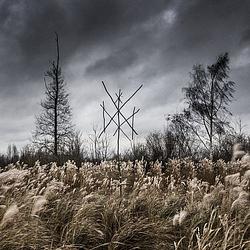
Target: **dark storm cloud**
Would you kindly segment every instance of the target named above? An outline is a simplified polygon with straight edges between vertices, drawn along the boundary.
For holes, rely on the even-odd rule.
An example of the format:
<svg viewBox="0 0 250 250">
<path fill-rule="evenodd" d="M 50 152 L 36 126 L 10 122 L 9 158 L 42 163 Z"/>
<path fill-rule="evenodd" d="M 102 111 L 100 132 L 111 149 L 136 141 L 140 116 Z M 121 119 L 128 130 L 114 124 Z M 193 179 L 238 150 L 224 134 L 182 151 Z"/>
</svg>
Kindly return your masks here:
<svg viewBox="0 0 250 250">
<path fill-rule="evenodd" d="M 10 138 L 14 135 L 17 139 L 23 137 L 23 133 L 20 135 L 20 129 L 28 120 L 31 126 L 25 126 L 27 130 L 25 133 L 28 138 L 33 125 L 33 119 L 27 116 L 27 112 L 33 116 L 38 113 L 39 103 L 43 89 L 43 79 L 44 73 L 47 69 L 49 60 L 53 60 L 55 55 L 55 49 L 54 32 L 58 31 L 60 38 L 62 65 L 71 64 L 71 58 L 80 51 L 83 57 L 83 61 L 94 51 L 96 47 L 110 48 L 113 44 L 115 46 L 126 37 L 130 29 L 157 15 L 167 7 L 170 1 L 163 0 L 157 1 L 152 6 L 151 1 L 133 0 L 134 1 L 121 0 L 107 0 L 103 1 L 95 0 L 76 0 L 72 1 L 56 0 L 45 0 L 41 1 L 35 0 L 2 0 L 0 3 L 0 54 L 1 58 L 0 67 L 0 78 L 1 96 L 0 103 L 2 107 L 7 107 L 1 112 L 2 122 L 0 140 L 6 142 L 6 138 Z M 129 64 L 136 60 L 136 53 L 132 50 L 128 53 L 117 45 L 117 54 L 112 55 L 108 55 L 99 62 L 94 62 L 90 70 L 95 71 L 94 68 L 101 74 L 110 70 L 114 71 L 118 71 Z M 19 117 L 9 116 L 9 113 L 15 113 L 17 108 Z M 19 124 L 19 129 L 16 127 L 16 133 L 13 132 L 16 124 Z M 105 62 L 110 65 L 102 65 Z M 8 120 L 11 125 L 7 126 Z M 118 60 L 122 57 L 122 61 Z M 23 116 L 23 120 L 19 118 Z"/>
<path fill-rule="evenodd" d="M 14 70 L 25 72 L 36 77 L 43 70 L 49 59 L 51 59 L 54 52 L 53 36 L 55 31 L 59 33 L 62 43 L 63 59 L 67 60 L 81 47 L 85 48 L 87 54 L 91 46 L 94 47 L 98 44 L 104 45 L 109 42 L 113 42 L 117 39 L 121 39 L 131 27 L 157 14 L 166 7 L 168 1 L 158 1 L 152 6 L 150 1 L 144 1 L 140 0 L 130 1 L 122 0 L 118 1 L 112 0 L 101 1 L 97 0 L 86 0 L 82 1 L 78 0 L 70 1 L 63 0 L 53 1 L 49 0 L 37 1 L 32 1 L 28 0 L 20 1 L 7 0 L 1 2 L 1 25 L 2 41 L 7 48 L 6 52 L 7 62 L 3 67 L 9 73 Z M 14 57 L 18 57 L 13 63 Z"/>
<path fill-rule="evenodd" d="M 125 49 L 121 51 L 117 51 L 108 56 L 104 58 L 99 60 L 93 64 L 87 67 L 86 72 L 87 74 L 96 75 L 105 75 L 106 73 L 110 74 L 110 72 L 113 72 L 120 73 L 120 70 L 123 70 L 131 66 L 135 62 L 137 58 L 136 54 L 132 51 Z"/>
<path fill-rule="evenodd" d="M 243 1 L 241 5 L 235 1 L 212 1 L 178 1 L 174 4 L 170 5 L 170 9 L 175 17 L 172 23 L 168 24 L 164 21 L 164 11 L 160 12 L 148 21 L 137 24 L 137 30 L 130 29 L 126 34 L 127 43 L 130 47 L 130 51 L 137 51 L 137 63 L 144 64 L 144 67 L 140 73 L 140 78 L 144 78 L 146 81 L 152 78 L 156 78 L 169 72 L 178 71 L 180 76 L 187 75 L 191 70 L 193 65 L 197 63 L 208 64 L 213 62 L 218 54 L 228 51 L 233 59 L 244 46 L 247 46 L 247 41 L 242 45 L 242 37 L 247 38 L 246 31 L 249 26 L 250 20 L 249 14 L 250 6 L 250 1 Z M 103 65 L 101 73 L 106 74 L 114 74 L 112 67 L 104 66 L 105 62 L 105 58 L 100 58 L 89 67 L 93 70 L 89 72 L 87 67 L 87 73 L 92 73 L 94 78 L 96 73 L 93 69 L 95 65 L 99 67 Z M 115 56 L 117 60 L 122 61 L 123 55 L 123 50 L 121 50 L 121 57 L 116 51 Z M 112 49 L 106 59 L 114 59 L 114 52 Z M 119 47 L 119 43 L 112 43 L 113 48 Z M 168 8 L 164 9 L 167 15 Z M 116 69 L 120 66 L 118 62 Z M 121 68 L 125 65 L 121 63 Z M 114 60 L 111 60 L 111 65 Z"/>
<path fill-rule="evenodd" d="M 242 35 L 241 40 L 243 44 L 248 44 L 249 46 L 250 40 L 250 28 L 249 26 L 249 28 L 248 28 L 244 31 Z M 250 27 L 250 25 L 249 23 L 249 25 Z"/>
<path fill-rule="evenodd" d="M 212 1 L 184 1 L 180 2 L 176 6 L 176 20 L 168 31 L 163 33 L 158 40 L 158 45 L 161 52 L 157 59 L 157 63 L 153 64 L 158 72 L 158 76 L 164 74 L 166 75 L 175 72 L 179 76 L 171 81 L 171 75 L 166 81 L 165 92 L 169 93 L 168 89 L 171 85 L 177 86 L 181 89 L 189 80 L 188 72 L 192 70 L 193 65 L 199 63 L 206 65 L 213 63 L 216 59 L 217 55 L 228 51 L 231 58 L 231 70 L 230 75 L 232 80 L 236 81 L 236 92 L 237 104 L 232 108 L 235 113 L 240 112 L 240 106 L 250 105 L 243 101 L 244 104 L 240 104 L 242 100 L 249 98 L 250 88 L 249 80 L 250 74 L 244 68 L 249 67 L 250 49 L 250 44 L 248 38 L 249 33 L 250 17 L 249 13 L 250 9 L 250 1 L 242 1 L 240 5 L 238 1 Z M 243 60 L 243 62 L 235 66 L 235 62 Z M 164 98 L 156 98 L 160 103 Z M 144 71 L 147 72 L 147 66 Z M 164 92 L 164 86 L 161 91 Z M 247 54 L 247 47 L 249 49 Z M 239 92 L 241 97 L 239 99 Z"/>
<path fill-rule="evenodd" d="M 186 65 L 191 68 L 194 63 L 209 63 L 220 53 L 228 51 L 232 57 L 239 50 L 241 45 L 240 42 L 242 34 L 244 33 L 249 24 L 250 18 L 249 14 L 250 6 L 250 1 L 242 1 L 240 5 L 238 1 L 217 1 L 213 0 L 209 1 L 205 1 L 191 0 L 179 5 L 177 10 L 178 16 L 170 32 L 165 34 L 166 45 L 162 47 L 164 56 L 172 58 L 169 60 L 164 60 L 167 66 L 175 68 Z"/>
<path fill-rule="evenodd" d="M 141 112 L 142 118 L 138 122 L 144 131 L 164 122 L 164 114 L 176 111 L 182 97 L 181 89 L 189 80 L 189 72 L 196 63 L 208 64 L 213 63 L 217 55 L 226 51 L 230 52 L 231 62 L 231 77 L 237 84 L 236 94 L 237 104 L 233 107 L 233 111 L 240 114 L 243 107 L 247 107 L 250 90 L 249 78 L 250 54 L 250 1 L 219 0 L 175 0 L 58 0 L 0 0 L 0 95 L 1 115 L 3 120 L 0 134 L 4 134 L 0 139 L 5 142 L 14 135 L 20 142 L 25 136 L 29 138 L 33 123 L 32 117 L 39 112 L 39 103 L 43 90 L 43 76 L 48 67 L 49 60 L 53 60 L 55 55 L 54 31 L 58 32 L 60 40 L 63 71 L 73 98 L 73 108 L 77 111 L 75 115 L 75 121 L 80 124 L 80 128 L 91 126 L 99 103 L 98 95 L 103 100 L 103 93 L 98 84 L 103 80 L 108 82 L 110 89 L 123 88 L 129 93 L 141 83 L 145 84 L 137 104 L 146 110 Z M 18 112 L 17 118 L 11 117 L 10 112 Z M 21 126 L 14 131 L 19 120 Z M 155 122 L 152 117 L 163 120 Z M 27 128 L 26 132 L 19 128 Z M 13 125 L 8 127 L 8 122 Z"/>
</svg>

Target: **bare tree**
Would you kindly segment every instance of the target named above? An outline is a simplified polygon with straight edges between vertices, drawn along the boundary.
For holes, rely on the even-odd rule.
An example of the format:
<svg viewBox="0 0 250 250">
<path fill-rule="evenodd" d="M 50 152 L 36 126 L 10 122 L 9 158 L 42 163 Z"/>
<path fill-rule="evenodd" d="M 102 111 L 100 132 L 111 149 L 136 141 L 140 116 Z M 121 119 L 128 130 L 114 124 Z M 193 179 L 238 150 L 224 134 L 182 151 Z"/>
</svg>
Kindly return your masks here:
<svg viewBox="0 0 250 250">
<path fill-rule="evenodd" d="M 149 133 L 146 138 L 146 147 L 151 160 L 155 161 L 157 160 L 161 160 L 159 161 L 165 160 L 166 150 L 164 141 L 163 137 L 164 137 L 162 133 L 159 131 L 156 131 Z"/>
<path fill-rule="evenodd" d="M 72 137 L 71 136 L 70 144 L 68 152 L 69 157 L 73 160 L 75 161 L 76 165 L 80 167 L 82 162 L 87 158 L 87 152 L 85 148 L 84 147 L 84 142 L 82 138 L 82 134 L 81 131 L 77 130 L 75 130 L 75 131 Z"/>
<path fill-rule="evenodd" d="M 93 129 L 93 133 L 89 135 L 90 145 L 90 157 L 92 161 L 96 161 L 105 160 L 109 157 L 110 149 L 110 141 L 108 136 L 106 132 L 102 138 L 99 138 L 100 130 L 99 132 L 98 127 L 94 126 L 93 125 L 92 131 Z"/>
<path fill-rule="evenodd" d="M 69 95 L 65 89 L 66 85 L 62 76 L 60 61 L 59 40 L 56 32 L 56 42 L 57 56 L 56 61 L 52 61 L 49 69 L 45 75 L 44 81 L 46 90 L 45 93 L 45 99 L 41 102 L 42 112 L 36 119 L 36 129 L 34 135 L 34 142 L 39 148 L 51 153 L 55 156 L 59 156 L 57 154 L 63 152 L 68 145 L 73 134 L 72 117 L 71 109 L 69 103 Z M 49 82 L 45 81 L 48 77 Z"/>
<path fill-rule="evenodd" d="M 225 132 L 225 128 L 229 125 L 227 116 L 231 114 L 228 108 L 229 104 L 232 100 L 233 96 L 235 83 L 231 81 L 228 81 L 229 63 L 229 57 L 227 52 L 217 58 L 217 61 L 206 69 L 201 65 L 195 65 L 191 74 L 191 82 L 188 87 L 184 88 L 186 100 L 189 107 L 184 112 L 192 128 L 210 154 L 210 159 L 213 159 L 213 149 L 214 139 L 221 134 Z M 195 128 L 201 128 L 204 133 L 202 133 L 200 129 L 199 131 Z"/>
<path fill-rule="evenodd" d="M 19 160 L 19 153 L 15 144 L 11 144 L 13 145 L 8 145 L 7 152 L 7 157 L 8 161 L 13 162 L 15 162 Z"/>
<path fill-rule="evenodd" d="M 193 131 L 190 127 L 186 122 L 186 118 L 184 114 L 182 113 L 178 114 L 168 115 L 167 120 L 169 123 L 167 129 L 167 130 L 172 136 L 172 142 L 170 141 L 172 145 L 173 149 L 172 148 L 173 153 L 172 154 L 174 157 L 181 158 L 194 156 L 197 152 L 199 148 L 199 143 L 197 143 L 197 140 Z"/>
</svg>

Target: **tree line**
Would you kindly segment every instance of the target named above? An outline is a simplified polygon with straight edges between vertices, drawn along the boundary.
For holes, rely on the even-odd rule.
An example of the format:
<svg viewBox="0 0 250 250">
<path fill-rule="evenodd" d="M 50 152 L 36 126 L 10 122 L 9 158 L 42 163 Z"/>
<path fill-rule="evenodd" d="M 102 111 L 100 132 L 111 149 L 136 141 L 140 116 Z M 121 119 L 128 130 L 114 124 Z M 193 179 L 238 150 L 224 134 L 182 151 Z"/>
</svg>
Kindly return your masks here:
<svg viewBox="0 0 250 250">
<path fill-rule="evenodd" d="M 246 151 L 250 149 L 250 136 L 243 133 L 241 121 L 238 124 L 238 130 L 232 125 L 230 107 L 235 90 L 235 82 L 231 81 L 229 75 L 230 71 L 229 64 L 229 56 L 227 52 L 218 56 L 216 60 L 213 64 L 206 67 L 200 64 L 194 65 L 190 75 L 190 81 L 187 86 L 183 90 L 186 106 L 182 112 L 174 114 L 168 115 L 166 119 L 167 125 L 164 131 L 155 131 L 148 134 L 145 139 L 145 143 L 131 143 L 131 149 L 125 151 L 122 157 L 126 160 L 144 159 L 150 161 L 166 161 L 173 158 L 181 158 L 190 157 L 196 159 L 205 157 L 215 160 L 220 158 L 227 161 L 231 159 L 232 146 L 237 142 L 242 143 Z M 60 62 L 60 47 L 58 35 L 56 32 L 56 59 L 51 62 L 44 78 L 45 95 L 41 103 L 41 113 L 36 116 L 35 129 L 32 135 L 32 144 L 25 146 L 19 153 L 15 145 L 8 146 L 7 154 L 0 156 L 0 162 L 1 166 L 11 162 L 19 160 L 32 165 L 37 159 L 43 162 L 56 161 L 62 162 L 72 158 L 79 166 L 83 160 L 99 161 L 114 157 L 116 155 L 111 151 L 108 137 L 98 138 L 98 130 L 94 127 L 93 134 L 90 138 L 90 146 L 88 151 L 80 132 L 76 130 L 72 120 L 72 110 L 70 106 L 69 95 L 66 89 L 66 84 L 63 78 Z"/>
</svg>

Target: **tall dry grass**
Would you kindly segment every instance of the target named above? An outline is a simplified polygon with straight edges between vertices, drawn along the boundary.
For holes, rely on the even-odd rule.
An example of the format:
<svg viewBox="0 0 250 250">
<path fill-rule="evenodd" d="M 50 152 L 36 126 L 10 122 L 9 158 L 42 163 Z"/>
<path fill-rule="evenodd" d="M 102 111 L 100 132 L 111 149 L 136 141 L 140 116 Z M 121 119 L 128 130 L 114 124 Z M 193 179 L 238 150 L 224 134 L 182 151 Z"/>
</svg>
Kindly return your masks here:
<svg viewBox="0 0 250 250">
<path fill-rule="evenodd" d="M 62 166 L 58 166 L 54 163 L 41 166 L 38 161 L 31 169 L 22 164 L 10 165 L 0 175 L 0 249 L 86 249 L 124 249 L 209 250 L 250 249 L 250 203 L 247 177 L 242 170 L 246 171 L 249 163 L 243 162 L 226 163 L 222 161 L 213 163 L 205 159 L 197 164 L 185 158 L 185 160 L 172 160 L 165 167 L 158 162 L 150 164 L 149 173 L 144 172 L 146 162 L 122 162 L 122 183 L 120 184 L 115 162 L 103 162 L 99 165 L 84 163 L 79 170 L 72 162 L 67 162 Z M 235 183 L 226 183 L 224 178 L 240 172 L 240 179 Z M 122 195 L 119 193 L 122 184 Z"/>
</svg>

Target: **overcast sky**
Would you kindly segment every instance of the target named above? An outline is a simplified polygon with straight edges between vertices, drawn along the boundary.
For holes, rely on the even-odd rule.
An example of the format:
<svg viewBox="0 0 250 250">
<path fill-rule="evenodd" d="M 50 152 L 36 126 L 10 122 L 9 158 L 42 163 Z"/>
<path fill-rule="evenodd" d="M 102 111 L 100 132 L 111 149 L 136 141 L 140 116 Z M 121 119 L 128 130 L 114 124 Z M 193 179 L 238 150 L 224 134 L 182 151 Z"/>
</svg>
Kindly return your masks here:
<svg viewBox="0 0 250 250">
<path fill-rule="evenodd" d="M 231 63 L 230 79 L 236 82 L 235 99 L 231 106 L 231 111 L 247 125 L 246 130 L 250 132 L 250 13 L 250 0 L 237 1 L 233 0 L 164 0 L 42 0 L 0 0 L 0 151 L 5 153 L 8 143 L 15 143 L 19 148 L 30 141 L 36 115 L 41 111 L 40 104 L 44 91 L 43 78 L 50 61 L 55 58 L 55 42 L 54 31 L 58 31 L 60 42 L 63 74 L 66 81 L 73 111 L 74 121 L 78 129 L 82 130 L 85 137 L 92 132 L 93 125 L 100 126 L 102 113 L 99 105 L 103 100 L 108 101 L 101 84 L 103 79 L 112 93 L 122 87 L 125 98 L 141 84 L 145 85 L 128 108 L 132 110 L 134 105 L 142 109 L 136 118 L 136 129 L 141 136 L 155 129 L 163 129 L 166 115 L 180 111 L 183 107 L 183 95 L 182 88 L 188 84 L 190 71 L 196 63 L 207 65 L 213 63 L 219 54 L 229 52 Z"/>
</svg>

